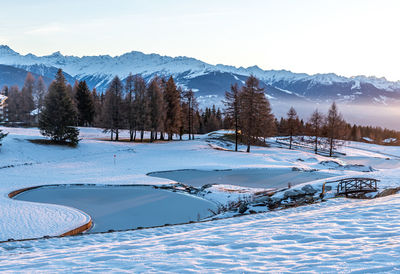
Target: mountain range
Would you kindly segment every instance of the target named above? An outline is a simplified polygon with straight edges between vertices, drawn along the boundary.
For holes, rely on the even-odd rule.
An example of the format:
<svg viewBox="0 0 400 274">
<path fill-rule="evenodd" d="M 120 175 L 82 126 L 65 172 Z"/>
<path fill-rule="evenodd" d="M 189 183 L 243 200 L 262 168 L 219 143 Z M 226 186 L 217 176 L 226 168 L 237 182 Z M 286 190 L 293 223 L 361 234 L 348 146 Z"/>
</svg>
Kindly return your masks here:
<svg viewBox="0 0 400 274">
<path fill-rule="evenodd" d="M 246 68 L 223 65 L 212 65 L 196 59 L 187 57 L 171 57 L 154 54 L 146 54 L 134 51 L 118 56 L 112 57 L 108 55 L 76 57 L 64 55 L 58 52 L 45 56 L 37 56 L 33 54 L 21 55 L 5 45 L 1 45 L 0 50 L 0 86 L 7 85 L 22 85 L 27 72 L 31 72 L 35 75 L 42 75 L 48 84 L 58 68 L 63 69 L 68 82 L 72 83 L 76 80 L 85 80 L 91 88 L 95 88 L 103 93 L 114 76 L 118 75 L 123 80 L 130 74 L 141 74 L 147 81 L 155 75 L 168 77 L 173 76 L 179 86 L 195 91 L 201 105 L 205 106 L 214 104 L 220 105 L 226 91 L 230 89 L 230 85 L 236 83 L 242 86 L 249 75 L 253 75 L 258 78 L 273 106 L 285 106 L 294 105 L 303 106 L 311 104 L 323 105 L 335 101 L 342 105 L 395 106 L 400 105 L 400 81 L 394 82 L 381 78 L 361 76 L 349 77 L 339 76 L 333 73 L 311 75 L 304 73 L 295 73 L 285 70 L 263 70 L 256 66 Z"/>
</svg>

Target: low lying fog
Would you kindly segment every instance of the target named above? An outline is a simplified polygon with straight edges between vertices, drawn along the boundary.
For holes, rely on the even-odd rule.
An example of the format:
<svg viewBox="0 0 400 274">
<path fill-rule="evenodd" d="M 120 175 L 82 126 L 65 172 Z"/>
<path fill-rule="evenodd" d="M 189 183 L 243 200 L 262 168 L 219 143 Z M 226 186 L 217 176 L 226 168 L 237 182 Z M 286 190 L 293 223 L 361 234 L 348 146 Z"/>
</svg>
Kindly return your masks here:
<svg viewBox="0 0 400 274">
<path fill-rule="evenodd" d="M 364 105 L 354 105 L 337 103 L 339 110 L 347 122 L 352 124 L 354 123 L 367 126 L 378 126 L 396 130 L 400 130 L 400 107 L 390 106 Z M 324 113 L 328 111 L 330 104 L 318 104 L 312 103 L 308 104 L 303 102 L 302 103 L 294 102 L 292 105 L 290 102 L 284 103 L 270 101 L 271 103 L 273 112 L 278 119 L 283 116 L 284 118 L 291 105 L 295 108 L 300 117 L 306 121 L 308 120 L 314 110 L 317 108 Z"/>
</svg>

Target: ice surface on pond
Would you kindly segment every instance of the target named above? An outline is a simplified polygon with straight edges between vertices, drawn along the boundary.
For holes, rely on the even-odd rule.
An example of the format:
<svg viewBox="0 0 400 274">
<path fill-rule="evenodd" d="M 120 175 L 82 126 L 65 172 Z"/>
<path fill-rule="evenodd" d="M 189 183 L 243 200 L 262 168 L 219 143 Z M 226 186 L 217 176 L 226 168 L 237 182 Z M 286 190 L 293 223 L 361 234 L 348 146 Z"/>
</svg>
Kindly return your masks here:
<svg viewBox="0 0 400 274">
<path fill-rule="evenodd" d="M 210 171 L 202 170 L 180 170 L 149 173 L 150 176 L 165 178 L 196 187 L 201 187 L 206 184 L 221 184 L 234 185 L 246 187 L 263 188 L 280 188 L 287 187 L 289 182 L 292 186 L 293 185 L 315 180 L 327 178 L 335 176 L 335 175 L 331 173 L 312 171 L 294 171 L 290 168 L 252 168 L 248 169 L 213 170 Z"/>
<path fill-rule="evenodd" d="M 84 186 L 69 186 L 67 187 L 44 187 L 24 192 L 15 197 L 15 199 L 34 202 L 58 204 L 73 207 L 81 210 L 90 215 L 93 219 L 94 225 L 90 231 L 93 232 L 102 232 L 110 230 L 117 230 L 130 229 L 140 227 L 150 227 L 168 224 L 175 224 L 193 221 L 210 216 L 211 212 L 208 209 L 216 210 L 216 206 L 214 203 L 197 197 L 165 190 L 155 189 L 153 187 L 139 186 L 123 186 L 119 187 Z"/>
</svg>

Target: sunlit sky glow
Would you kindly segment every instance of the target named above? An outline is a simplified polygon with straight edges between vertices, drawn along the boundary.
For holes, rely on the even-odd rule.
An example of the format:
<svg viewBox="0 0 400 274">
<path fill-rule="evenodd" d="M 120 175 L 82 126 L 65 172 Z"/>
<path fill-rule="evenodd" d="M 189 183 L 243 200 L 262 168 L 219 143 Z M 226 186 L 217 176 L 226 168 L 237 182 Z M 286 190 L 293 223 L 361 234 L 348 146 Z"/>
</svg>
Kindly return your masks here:
<svg viewBox="0 0 400 274">
<path fill-rule="evenodd" d="M 100 54 L 119 55 L 132 50 L 172 56 L 187 56 L 196 58 L 212 64 L 222 63 L 227 65 L 246 66 L 257 65 L 264 69 L 282 69 L 313 74 L 333 72 L 345 76 L 362 75 L 384 77 L 390 80 L 400 80 L 400 1 L 396 0 L 233 0 L 180 0 L 155 0 L 151 1 L 121 0 L 71 0 L 67 1 L 47 0 L 37 1 L 20 0 L 16 1 L 0 1 L 0 44 L 6 44 L 18 52 L 45 55 L 58 51 L 70 55 L 96 55 Z"/>
</svg>

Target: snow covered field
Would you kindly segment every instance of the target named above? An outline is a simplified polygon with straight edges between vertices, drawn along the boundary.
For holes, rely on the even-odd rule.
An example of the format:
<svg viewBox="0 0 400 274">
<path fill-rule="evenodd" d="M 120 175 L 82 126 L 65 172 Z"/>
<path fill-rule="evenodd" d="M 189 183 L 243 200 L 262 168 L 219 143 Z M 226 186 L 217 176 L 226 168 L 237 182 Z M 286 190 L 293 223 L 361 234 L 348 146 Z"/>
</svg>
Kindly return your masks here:
<svg viewBox="0 0 400 274">
<path fill-rule="evenodd" d="M 400 271 L 400 195 L 370 200 L 331 199 L 324 203 L 277 211 L 201 223 L 112 233 L 5 243 L 0 243 L 0 270 L 73 271 L 202 271 L 231 272 L 264 271 L 279 272 L 292 271 L 339 272 Z M 77 148 L 37 145 L 27 140 L 41 138 L 37 129 L 2 128 L 11 134 L 5 138 L 0 155 L 0 172 L 2 179 L 0 185 L 0 240 L 27 238 L 58 235 L 84 224 L 87 220 L 87 214 L 72 208 L 59 205 L 41 204 L 9 199 L 7 195 L 14 190 L 32 186 L 55 184 L 123 184 L 158 185 L 175 183 L 171 180 L 146 176 L 150 172 L 184 169 L 211 170 L 220 169 L 254 168 L 316 170 L 341 177 L 365 176 L 380 179 L 379 187 L 400 186 L 400 171 L 399 166 L 400 148 L 356 143 L 350 143 L 344 148 L 346 155 L 332 163 L 331 159 L 303 151 L 291 151 L 279 148 L 254 148 L 250 154 L 216 150 L 211 147 L 207 136 L 198 136 L 198 140 L 179 142 L 149 144 L 105 142 L 97 139 L 107 137 L 98 129 L 81 129 L 81 142 Z M 205 199 L 223 203 L 228 198 L 220 193 L 212 193 Z M 321 180 L 306 183 L 320 186 Z M 364 168 L 351 165 L 355 164 L 364 164 Z M 362 172 L 370 169 L 370 165 L 374 172 Z"/>
</svg>

